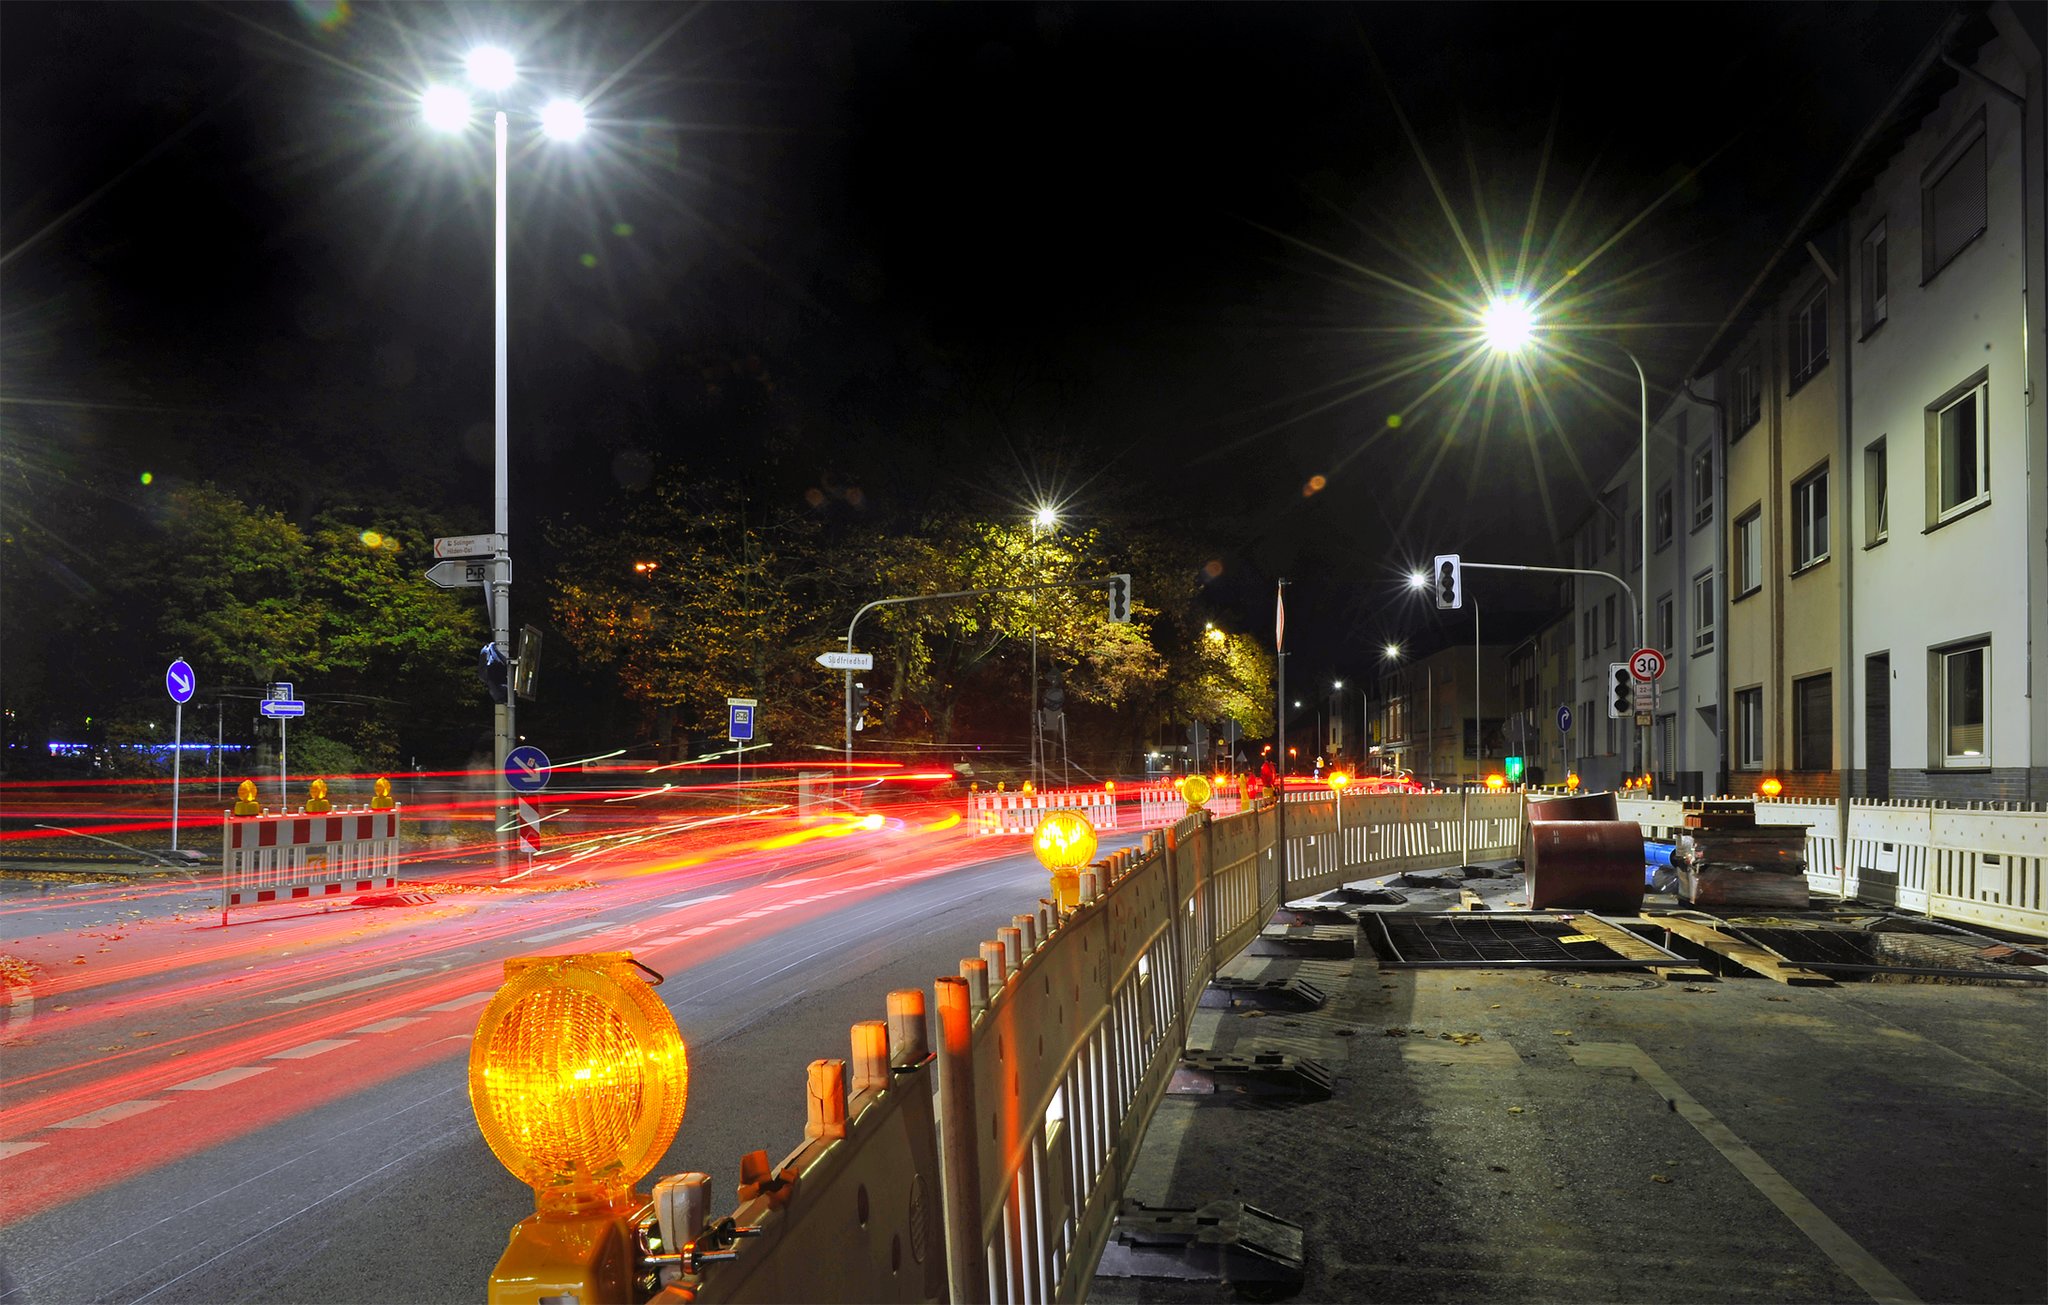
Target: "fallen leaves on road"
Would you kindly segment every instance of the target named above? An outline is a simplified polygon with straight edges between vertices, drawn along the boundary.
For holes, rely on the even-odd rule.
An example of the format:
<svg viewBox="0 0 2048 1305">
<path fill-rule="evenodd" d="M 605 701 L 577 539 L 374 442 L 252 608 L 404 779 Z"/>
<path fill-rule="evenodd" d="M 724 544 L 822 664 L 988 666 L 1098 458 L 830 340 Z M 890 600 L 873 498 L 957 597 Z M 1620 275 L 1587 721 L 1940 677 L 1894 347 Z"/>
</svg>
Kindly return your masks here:
<svg viewBox="0 0 2048 1305">
<path fill-rule="evenodd" d="M 1668 1184 L 1673 1181 L 1669 1176 L 1661 1174 L 1652 1174 L 1650 1180 L 1662 1184 Z"/>
<path fill-rule="evenodd" d="M 1450 1040 L 1459 1045 L 1470 1045 L 1483 1041 L 1483 1035 L 1476 1033 L 1458 1033 L 1444 1032 L 1439 1035 L 1441 1039 Z"/>
<path fill-rule="evenodd" d="M 8 955 L 0 955 L 0 986 L 25 986 L 33 982 L 40 969 L 31 961 Z"/>
<path fill-rule="evenodd" d="M 1507 1112 L 1513 1114 L 1519 1114 L 1524 1113 L 1524 1107 L 1517 1105 L 1507 1107 Z"/>
</svg>

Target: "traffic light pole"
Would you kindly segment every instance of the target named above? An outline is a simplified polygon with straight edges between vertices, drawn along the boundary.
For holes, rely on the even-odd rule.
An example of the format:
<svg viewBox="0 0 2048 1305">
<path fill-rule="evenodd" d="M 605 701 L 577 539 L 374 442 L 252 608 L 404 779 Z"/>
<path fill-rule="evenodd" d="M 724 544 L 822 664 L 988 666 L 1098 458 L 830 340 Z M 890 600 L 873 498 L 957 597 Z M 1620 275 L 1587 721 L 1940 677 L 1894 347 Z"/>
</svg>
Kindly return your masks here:
<svg viewBox="0 0 2048 1305">
<path fill-rule="evenodd" d="M 501 542 L 509 539 L 507 233 L 508 191 L 507 179 L 508 117 L 502 110 L 494 118 L 495 155 L 494 286 L 495 295 L 494 530 Z M 496 821 L 494 845 L 502 866 L 509 851 L 508 834 L 516 817 L 507 797 L 506 759 L 515 745 L 515 707 L 508 674 L 504 703 L 494 705 L 494 773 L 491 779 Z M 510 572 L 509 545 L 503 545 L 493 559 L 490 585 L 492 638 L 502 657 L 512 653 L 509 602 Z"/>
</svg>

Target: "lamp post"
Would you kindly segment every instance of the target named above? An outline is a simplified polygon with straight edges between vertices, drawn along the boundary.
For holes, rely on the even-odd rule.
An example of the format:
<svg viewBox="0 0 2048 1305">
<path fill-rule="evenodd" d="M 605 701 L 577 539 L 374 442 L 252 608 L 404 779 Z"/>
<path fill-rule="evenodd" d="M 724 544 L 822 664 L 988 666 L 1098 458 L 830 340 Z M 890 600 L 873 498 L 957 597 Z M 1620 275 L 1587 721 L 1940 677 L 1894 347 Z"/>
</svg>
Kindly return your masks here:
<svg viewBox="0 0 2048 1305">
<path fill-rule="evenodd" d="M 1426 768 L 1430 787 L 1434 788 L 1433 735 L 1433 667 L 1425 663 L 1426 680 L 1425 699 L 1426 729 L 1424 745 Z M 1403 656 L 1400 644 L 1388 643 L 1383 650 L 1383 660 L 1397 661 Z"/>
<path fill-rule="evenodd" d="M 1036 788 L 1042 792 L 1044 788 L 1043 761 L 1043 720 L 1038 689 L 1038 589 L 1032 589 L 1031 638 L 1030 707 L 1031 736 L 1030 763 Z M 1030 550 L 1033 585 L 1037 583 L 1036 546 L 1041 535 L 1055 532 L 1060 521 L 1056 509 L 1048 505 L 1041 505 L 1032 517 L 1032 546 Z"/>
<path fill-rule="evenodd" d="M 509 420 L 507 244 L 509 116 L 504 106 L 493 111 L 494 161 L 494 429 L 493 532 L 498 540 L 487 591 L 493 643 L 503 657 L 511 655 L 508 444 Z M 508 682 L 505 701 L 494 705 L 494 787 L 497 798 L 497 837 L 502 848 L 512 818 L 506 802 L 505 762 L 515 743 L 515 697 Z M 518 82 L 516 60 L 502 47 L 480 45 L 465 58 L 466 77 L 474 88 L 498 98 Z M 428 126 L 442 132 L 465 133 L 474 119 L 470 95 L 455 87 L 439 83 L 428 87 L 421 96 L 422 114 Z M 554 140 L 569 140 L 581 135 L 585 126 L 584 108 L 572 99 L 554 98 L 543 105 L 536 116 L 543 134 Z"/>
</svg>

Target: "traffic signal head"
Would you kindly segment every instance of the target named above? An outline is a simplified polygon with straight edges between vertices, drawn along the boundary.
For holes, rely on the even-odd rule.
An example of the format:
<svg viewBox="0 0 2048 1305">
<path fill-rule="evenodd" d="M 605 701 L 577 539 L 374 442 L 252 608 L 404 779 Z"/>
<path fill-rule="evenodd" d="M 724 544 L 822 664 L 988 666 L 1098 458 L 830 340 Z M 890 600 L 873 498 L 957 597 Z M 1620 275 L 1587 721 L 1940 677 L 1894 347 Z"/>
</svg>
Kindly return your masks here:
<svg viewBox="0 0 2048 1305">
<path fill-rule="evenodd" d="M 1430 584 L 1435 600 L 1436 607 L 1442 611 L 1462 608 L 1462 568 L 1460 555 L 1456 554 L 1437 555 L 1433 563 Z"/>
<path fill-rule="evenodd" d="M 1109 620 L 1114 623 L 1127 623 L 1131 620 L 1132 592 L 1130 574 L 1117 574 L 1110 577 L 1108 583 L 1108 610 Z"/>
<path fill-rule="evenodd" d="M 854 682 L 852 686 L 851 709 L 853 720 L 853 730 L 858 731 L 864 730 L 865 716 L 869 703 L 869 695 L 862 682 Z"/>
<path fill-rule="evenodd" d="M 1610 663 L 1608 714 L 1609 718 L 1626 719 L 1633 716 L 1635 699 L 1634 678 L 1627 663 Z"/>
<path fill-rule="evenodd" d="M 500 705 L 508 703 L 510 696 L 510 663 L 494 642 L 482 646 L 479 653 L 478 673 L 493 702 Z"/>
</svg>

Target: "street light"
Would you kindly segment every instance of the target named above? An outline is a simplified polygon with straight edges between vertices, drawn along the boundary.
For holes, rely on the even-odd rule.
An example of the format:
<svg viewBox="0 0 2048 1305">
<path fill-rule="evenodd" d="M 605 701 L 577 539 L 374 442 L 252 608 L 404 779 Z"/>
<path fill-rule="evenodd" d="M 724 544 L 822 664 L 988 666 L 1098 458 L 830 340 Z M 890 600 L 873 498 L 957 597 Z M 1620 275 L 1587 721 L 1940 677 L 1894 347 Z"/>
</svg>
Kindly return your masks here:
<svg viewBox="0 0 2048 1305">
<path fill-rule="evenodd" d="M 1030 763 L 1039 788 L 1044 787 L 1043 764 L 1043 720 L 1038 693 L 1038 590 L 1034 587 L 1032 593 L 1032 618 L 1030 700 L 1029 704 L 1031 731 Z M 1036 544 L 1041 535 L 1055 532 L 1060 521 L 1056 507 L 1041 504 L 1032 515 L 1032 537 L 1031 559 L 1034 564 L 1032 580 L 1036 582 Z"/>
<path fill-rule="evenodd" d="M 494 646 L 507 655 L 511 649 L 508 438 L 509 422 L 507 247 L 509 118 L 504 106 L 493 111 L 495 191 L 494 232 L 494 369 L 495 375 L 493 531 L 499 541 L 487 592 Z M 497 99 L 519 81 L 516 59 L 503 47 L 487 45 L 473 48 L 463 60 L 470 86 Z M 441 132 L 461 132 L 469 127 L 474 109 L 468 93 L 448 85 L 431 85 L 421 95 L 421 111 L 428 126 Z M 505 803 L 507 756 L 516 743 L 514 695 L 507 693 L 505 702 L 494 705 L 494 750 L 496 766 L 497 832 L 502 841 L 511 826 L 511 813 Z M 566 98 L 549 101 L 538 116 L 543 133 L 554 139 L 568 139 L 584 130 L 583 108 Z"/>
</svg>

